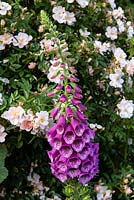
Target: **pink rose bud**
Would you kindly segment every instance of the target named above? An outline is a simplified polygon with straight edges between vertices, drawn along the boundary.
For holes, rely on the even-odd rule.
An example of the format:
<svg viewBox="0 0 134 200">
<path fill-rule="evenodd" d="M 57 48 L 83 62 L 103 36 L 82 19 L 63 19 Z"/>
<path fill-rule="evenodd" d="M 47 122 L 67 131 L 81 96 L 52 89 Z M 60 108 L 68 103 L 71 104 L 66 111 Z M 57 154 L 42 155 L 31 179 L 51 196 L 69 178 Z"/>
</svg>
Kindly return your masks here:
<svg viewBox="0 0 134 200">
<path fill-rule="evenodd" d="M 36 63 L 35 62 L 31 62 L 30 64 L 29 62 L 28 68 L 30 69 L 34 69 L 36 65 Z"/>
</svg>

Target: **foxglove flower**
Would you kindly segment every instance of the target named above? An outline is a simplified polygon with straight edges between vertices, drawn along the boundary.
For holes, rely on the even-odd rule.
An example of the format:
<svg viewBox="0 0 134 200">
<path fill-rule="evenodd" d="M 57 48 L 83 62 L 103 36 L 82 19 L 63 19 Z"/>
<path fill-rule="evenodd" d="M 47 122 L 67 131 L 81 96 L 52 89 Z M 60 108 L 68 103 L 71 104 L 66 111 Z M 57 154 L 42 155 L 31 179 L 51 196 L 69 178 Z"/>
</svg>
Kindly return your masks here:
<svg viewBox="0 0 134 200">
<path fill-rule="evenodd" d="M 61 82 L 57 81 L 56 91 L 55 95 L 57 95 L 57 100 L 55 106 L 50 115 L 55 121 L 55 124 L 47 131 L 47 135 L 48 141 L 53 149 L 47 153 L 50 159 L 51 170 L 55 177 L 59 179 L 62 183 L 69 179 L 77 178 L 81 184 L 85 184 L 89 181 L 95 176 L 98 171 L 98 155 L 99 147 L 98 143 L 93 143 L 94 138 L 95 134 L 95 131 L 89 128 L 86 115 L 82 112 L 88 108 L 82 104 L 81 99 L 83 98 L 82 91 L 79 86 L 75 83 L 79 81 L 74 75 L 76 71 L 74 67 L 65 67 L 67 66 L 71 66 L 67 63 L 63 62 L 61 58 L 55 57 L 53 63 L 53 74 L 56 74 L 57 67 L 59 67 L 60 71 L 59 73 Z M 63 82 L 66 81 L 67 85 Z M 64 73 L 60 73 L 64 70 Z"/>
</svg>

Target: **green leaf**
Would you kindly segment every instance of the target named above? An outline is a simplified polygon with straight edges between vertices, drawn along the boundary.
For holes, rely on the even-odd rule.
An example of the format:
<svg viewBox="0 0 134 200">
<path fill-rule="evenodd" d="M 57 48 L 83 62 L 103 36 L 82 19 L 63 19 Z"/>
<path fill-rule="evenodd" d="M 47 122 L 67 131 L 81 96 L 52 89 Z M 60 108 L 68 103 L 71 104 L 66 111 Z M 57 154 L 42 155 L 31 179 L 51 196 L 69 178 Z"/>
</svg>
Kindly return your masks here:
<svg viewBox="0 0 134 200">
<path fill-rule="evenodd" d="M 8 175 L 8 171 L 5 167 L 1 166 L 3 167 L 0 167 L 0 182 L 1 184 Z"/>
</svg>

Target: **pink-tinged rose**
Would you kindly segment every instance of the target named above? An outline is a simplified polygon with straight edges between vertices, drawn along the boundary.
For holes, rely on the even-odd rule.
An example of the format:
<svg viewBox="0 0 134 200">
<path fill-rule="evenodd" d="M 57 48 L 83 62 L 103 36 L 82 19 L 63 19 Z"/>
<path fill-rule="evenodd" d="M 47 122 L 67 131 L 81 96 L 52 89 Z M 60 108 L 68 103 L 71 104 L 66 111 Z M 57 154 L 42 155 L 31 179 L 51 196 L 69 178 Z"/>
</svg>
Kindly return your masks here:
<svg viewBox="0 0 134 200">
<path fill-rule="evenodd" d="M 28 66 L 29 69 L 34 69 L 36 67 L 36 63 L 34 62 L 30 62 Z"/>
<path fill-rule="evenodd" d="M 20 126 L 20 129 L 24 130 L 29 131 L 33 128 L 33 122 L 29 120 L 23 120 Z"/>
</svg>

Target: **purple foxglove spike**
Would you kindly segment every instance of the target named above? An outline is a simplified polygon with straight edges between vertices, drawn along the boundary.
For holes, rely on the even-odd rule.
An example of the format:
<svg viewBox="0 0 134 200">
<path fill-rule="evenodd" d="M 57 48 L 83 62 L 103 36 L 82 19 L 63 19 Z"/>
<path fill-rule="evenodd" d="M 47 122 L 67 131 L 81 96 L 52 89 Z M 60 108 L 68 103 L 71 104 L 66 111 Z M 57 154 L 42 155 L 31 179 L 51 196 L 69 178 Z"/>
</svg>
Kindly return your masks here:
<svg viewBox="0 0 134 200">
<path fill-rule="evenodd" d="M 60 102 L 64 103 L 67 99 L 67 97 L 66 96 L 62 94 L 59 99 Z"/>
<path fill-rule="evenodd" d="M 72 148 L 77 152 L 83 151 L 82 150 L 85 145 L 85 142 L 81 139 L 76 139 L 72 145 Z"/>
<path fill-rule="evenodd" d="M 81 103 L 81 101 L 75 98 L 72 98 L 71 100 L 73 104 L 73 105 L 77 105 Z"/>
<path fill-rule="evenodd" d="M 77 119 L 73 118 L 72 117 L 71 124 L 77 136 L 82 136 L 85 129 L 85 125 L 79 122 Z"/>
<path fill-rule="evenodd" d="M 79 182 L 84 185 L 90 181 L 93 177 L 88 173 L 82 173 L 79 177 Z"/>
<path fill-rule="evenodd" d="M 74 113 L 71 107 L 67 107 L 65 111 L 67 117 L 70 118 L 74 116 Z"/>
<path fill-rule="evenodd" d="M 57 137 L 53 138 L 52 142 L 50 144 L 54 149 L 59 150 L 61 148 L 62 144 L 62 142 L 61 137 Z"/>
<path fill-rule="evenodd" d="M 60 156 L 59 151 L 52 149 L 52 150 L 47 152 L 49 157 L 51 161 L 51 162 L 55 162 L 57 159 L 58 161 L 58 159 Z"/>
<path fill-rule="evenodd" d="M 77 110 L 76 111 L 76 115 L 78 118 L 79 119 L 85 122 L 86 120 L 87 122 L 87 117 L 81 112 Z"/>
<path fill-rule="evenodd" d="M 71 93 L 72 91 L 72 87 L 68 85 L 68 87 L 67 85 L 65 89 L 67 93 Z"/>
<path fill-rule="evenodd" d="M 67 171 L 69 172 L 67 173 L 69 177 L 73 179 L 74 178 L 79 176 L 80 174 L 80 170 L 78 169 L 71 168 Z"/>
<path fill-rule="evenodd" d="M 89 160 L 87 159 L 86 161 L 82 162 L 81 171 L 84 172 L 89 172 L 93 166 L 93 163 Z"/>
<path fill-rule="evenodd" d="M 74 88 L 75 92 L 82 93 L 82 91 L 79 86 L 76 85 Z"/>
<path fill-rule="evenodd" d="M 78 104 L 77 107 L 82 111 L 86 111 L 87 109 L 86 105 L 85 107 L 82 103 L 80 104 Z"/>
<path fill-rule="evenodd" d="M 82 99 L 83 97 L 84 96 L 77 92 L 74 92 L 74 97 L 77 99 Z"/>
<path fill-rule="evenodd" d="M 53 174 L 62 182 L 65 182 L 67 179 L 67 175 L 63 173 L 57 173 Z"/>
<path fill-rule="evenodd" d="M 53 97 L 57 94 L 54 92 L 50 92 L 46 95 L 49 97 Z"/>
<path fill-rule="evenodd" d="M 67 164 L 69 168 L 78 168 L 80 166 L 81 162 L 81 161 L 76 154 L 72 155 L 71 156 L 68 160 Z"/>
<path fill-rule="evenodd" d="M 60 108 L 56 107 L 51 111 L 50 116 L 51 118 L 55 118 L 59 111 L 59 109 Z"/>
<path fill-rule="evenodd" d="M 74 150 L 70 147 L 72 146 L 67 145 L 65 145 L 61 147 L 59 151 L 60 151 L 61 156 L 66 157 L 64 158 L 68 158 L 72 155 L 73 151 Z"/>
<path fill-rule="evenodd" d="M 56 88 L 56 90 L 62 90 L 63 86 L 64 85 L 58 84 Z"/>
<path fill-rule="evenodd" d="M 86 146 L 82 149 L 83 150 L 78 153 L 78 157 L 82 160 L 85 160 L 88 156 L 90 152 L 90 148 Z"/>
<path fill-rule="evenodd" d="M 57 122 L 57 130 L 56 128 L 57 134 L 63 134 L 64 132 L 64 131 L 66 124 L 66 120 L 64 116 L 65 115 L 60 115 L 60 116 Z"/>
</svg>

